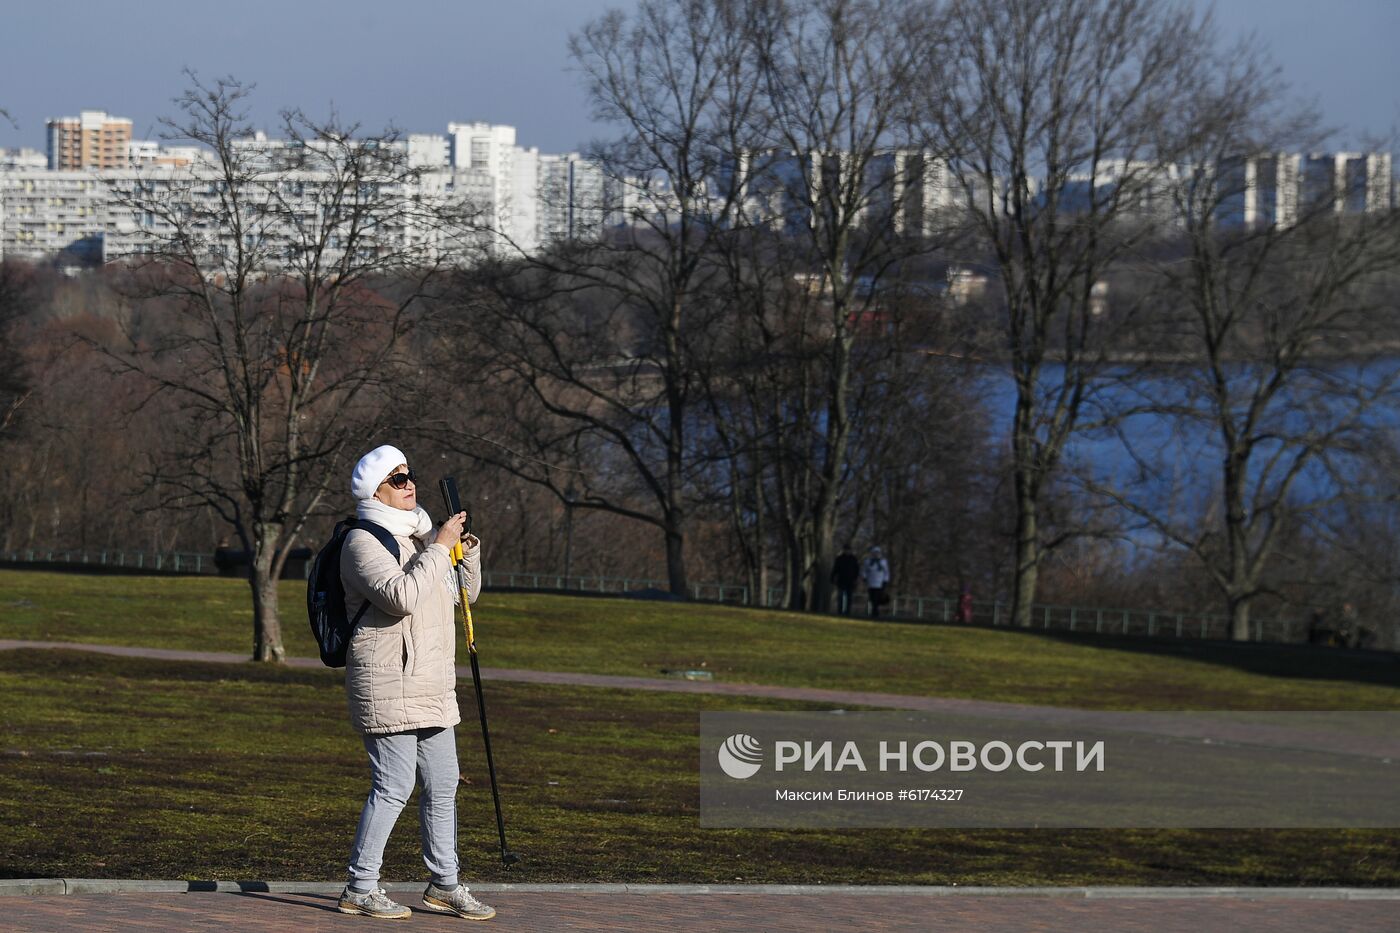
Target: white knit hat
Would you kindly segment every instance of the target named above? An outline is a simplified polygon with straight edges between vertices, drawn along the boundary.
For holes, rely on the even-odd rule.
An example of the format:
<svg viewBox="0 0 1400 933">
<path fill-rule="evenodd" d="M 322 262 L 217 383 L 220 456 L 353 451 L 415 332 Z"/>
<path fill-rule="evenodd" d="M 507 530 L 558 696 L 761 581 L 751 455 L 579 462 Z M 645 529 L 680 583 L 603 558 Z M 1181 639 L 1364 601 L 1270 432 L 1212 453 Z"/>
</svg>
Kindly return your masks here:
<svg viewBox="0 0 1400 933">
<path fill-rule="evenodd" d="M 354 468 L 350 486 L 352 494 L 356 500 L 372 498 L 381 483 L 399 464 L 407 464 L 407 458 L 399 449 L 391 445 L 383 445 L 362 456 Z"/>
</svg>

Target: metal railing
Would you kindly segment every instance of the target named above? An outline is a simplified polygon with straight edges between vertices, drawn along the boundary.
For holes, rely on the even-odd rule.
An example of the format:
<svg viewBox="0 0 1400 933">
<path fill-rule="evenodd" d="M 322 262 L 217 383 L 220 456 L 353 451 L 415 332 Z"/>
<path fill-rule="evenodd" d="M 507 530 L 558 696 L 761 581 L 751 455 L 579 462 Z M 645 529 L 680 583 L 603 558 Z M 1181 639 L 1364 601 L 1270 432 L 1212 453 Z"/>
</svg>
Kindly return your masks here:
<svg viewBox="0 0 1400 933">
<path fill-rule="evenodd" d="M 1230 619 L 1223 614 L 1036 604 L 1032 610 L 1032 630 L 1187 639 L 1229 639 Z M 38 563 L 140 570 L 176 574 L 218 574 L 219 568 L 210 554 L 184 552 L 151 553 L 133 550 L 25 549 L 0 552 L 0 562 L 13 564 Z M 668 581 L 645 578 L 524 572 L 485 571 L 483 583 L 487 589 L 538 590 L 620 595 L 645 591 L 669 593 Z M 957 599 L 935 596 L 893 595 L 890 604 L 881 611 L 884 617 L 902 621 L 953 622 L 957 615 Z M 1306 621 L 1274 618 L 1251 620 L 1251 640 L 1258 642 L 1300 642 L 1305 640 Z M 723 583 L 694 583 L 688 587 L 691 600 L 754 606 L 749 586 Z M 973 601 L 972 624 L 1008 627 L 1012 624 L 1009 604 L 995 601 Z M 780 608 L 786 591 L 782 587 L 769 587 L 763 595 L 762 606 Z M 867 602 L 859 594 L 852 602 L 852 616 L 868 616 Z"/>
<path fill-rule="evenodd" d="M 0 560 L 9 563 L 50 563 L 77 566 L 87 566 L 145 570 L 164 573 L 199 574 L 216 574 L 218 570 L 212 555 L 188 552 L 148 552 L 125 549 L 102 550 L 42 549 L 30 549 L 0 551 Z"/>
</svg>

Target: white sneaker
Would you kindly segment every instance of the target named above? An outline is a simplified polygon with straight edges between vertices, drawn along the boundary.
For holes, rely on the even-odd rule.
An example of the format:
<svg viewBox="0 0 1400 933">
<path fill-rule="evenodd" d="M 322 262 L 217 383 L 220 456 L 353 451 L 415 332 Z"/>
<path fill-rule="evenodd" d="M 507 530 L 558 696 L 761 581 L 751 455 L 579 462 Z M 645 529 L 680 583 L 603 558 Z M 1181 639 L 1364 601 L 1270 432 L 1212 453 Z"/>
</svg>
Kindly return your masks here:
<svg viewBox="0 0 1400 933">
<path fill-rule="evenodd" d="M 340 897 L 337 908 L 341 913 L 365 915 L 381 919 L 405 919 L 410 917 L 412 912 L 408 907 L 398 904 L 389 899 L 382 888 L 363 894 L 352 891 L 347 884 Z"/>
<path fill-rule="evenodd" d="M 461 884 L 451 891 L 445 890 L 434 883 L 430 883 L 423 894 L 423 903 L 430 910 L 447 913 L 452 913 L 460 917 L 472 920 L 488 920 L 496 915 L 495 909 L 482 903 L 470 894 L 467 885 Z"/>
</svg>

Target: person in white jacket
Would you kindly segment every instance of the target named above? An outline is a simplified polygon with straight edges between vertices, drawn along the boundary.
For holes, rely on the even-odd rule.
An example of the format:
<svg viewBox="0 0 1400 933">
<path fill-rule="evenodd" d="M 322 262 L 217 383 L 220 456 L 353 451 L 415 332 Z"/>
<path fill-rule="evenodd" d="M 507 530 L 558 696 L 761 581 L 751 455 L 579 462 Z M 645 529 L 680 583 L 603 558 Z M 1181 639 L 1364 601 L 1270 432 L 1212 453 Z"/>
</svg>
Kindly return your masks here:
<svg viewBox="0 0 1400 933">
<path fill-rule="evenodd" d="M 389 919 L 408 918 L 412 911 L 390 900 L 378 883 L 385 843 L 416 782 L 421 784 L 420 807 L 424 860 L 431 877 L 422 899 L 428 909 L 476 920 L 488 920 L 496 911 L 474 898 L 460 881 L 456 837 L 456 794 L 459 777 L 454 726 L 461 722 L 456 696 L 454 605 L 461 597 L 451 559 L 451 547 L 463 542 L 468 601 L 475 601 L 480 589 L 480 541 L 464 534 L 465 512 L 451 516 L 437 529 L 416 500 L 416 478 L 401 450 L 386 444 L 365 455 L 356 465 L 351 482 L 359 522 L 376 524 L 393 536 L 398 557 L 371 531 L 359 527 L 347 534 L 340 559 L 348 615 L 369 604 L 348 645 L 346 669 L 347 700 L 352 724 L 361 735 L 371 763 L 372 787 L 362 811 L 350 857 L 347 884 L 337 904 L 340 912 Z"/>
<path fill-rule="evenodd" d="M 881 548 L 876 546 L 871 548 L 870 554 L 862 564 L 861 574 L 867 588 L 870 614 L 872 618 L 879 618 L 880 606 L 889 600 L 885 591 L 891 579 L 889 563 L 883 556 Z"/>
</svg>

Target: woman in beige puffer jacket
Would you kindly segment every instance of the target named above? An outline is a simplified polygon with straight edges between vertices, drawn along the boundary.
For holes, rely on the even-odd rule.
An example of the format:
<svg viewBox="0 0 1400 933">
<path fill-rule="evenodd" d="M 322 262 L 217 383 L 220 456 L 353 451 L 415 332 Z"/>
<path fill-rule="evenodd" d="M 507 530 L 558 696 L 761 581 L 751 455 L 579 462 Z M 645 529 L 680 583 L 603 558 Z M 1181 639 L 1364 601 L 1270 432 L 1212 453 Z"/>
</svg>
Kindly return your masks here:
<svg viewBox="0 0 1400 933">
<path fill-rule="evenodd" d="M 371 603 L 351 639 L 347 652 L 346 683 L 351 721 L 359 733 L 373 735 L 425 728 L 454 726 L 460 722 L 456 693 L 454 605 L 461 599 L 448 547 L 436 541 L 427 545 L 409 535 L 395 535 L 399 550 L 398 560 L 369 532 L 358 528 L 346 537 L 341 564 L 348 613 L 354 614 L 366 598 Z M 480 543 L 470 535 L 463 543 L 469 601 L 475 602 L 480 588 Z"/>
<path fill-rule="evenodd" d="M 387 444 L 365 455 L 356 466 L 351 483 L 359 522 L 380 526 L 377 533 L 358 526 L 346 536 L 341 554 L 341 575 L 346 594 L 346 612 L 353 618 L 368 604 L 351 637 L 347 651 L 346 688 L 351 719 L 369 755 L 373 783 L 360 818 L 348 865 L 348 882 L 337 905 L 341 912 L 390 919 L 407 918 L 411 910 L 390 900 L 378 883 L 386 840 L 417 782 L 422 788 L 419 799 L 424 861 L 431 876 L 422 901 L 429 909 L 478 920 L 489 919 L 496 911 L 476 900 L 460 882 L 456 837 L 456 793 L 459 776 L 454 727 L 460 720 L 456 692 L 454 604 L 461 596 L 449 549 L 463 542 L 467 597 L 474 602 L 480 587 L 480 542 L 464 535 L 465 513 L 453 514 L 437 530 L 416 501 L 416 484 L 402 452 Z M 396 559 L 380 538 L 391 534 L 399 552 Z"/>
</svg>

